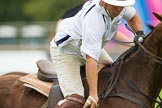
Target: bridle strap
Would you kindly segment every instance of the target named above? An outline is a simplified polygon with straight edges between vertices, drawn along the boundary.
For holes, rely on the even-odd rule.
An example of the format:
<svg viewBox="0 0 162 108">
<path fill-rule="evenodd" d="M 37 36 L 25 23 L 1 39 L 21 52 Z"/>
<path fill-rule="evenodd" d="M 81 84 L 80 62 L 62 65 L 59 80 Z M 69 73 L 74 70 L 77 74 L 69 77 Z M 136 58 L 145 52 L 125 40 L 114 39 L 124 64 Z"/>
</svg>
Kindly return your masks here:
<svg viewBox="0 0 162 108">
<path fill-rule="evenodd" d="M 151 59 L 160 64 L 162 64 L 162 58 L 157 56 L 156 55 L 152 53 L 148 50 L 139 42 L 137 42 L 137 43 L 139 47 L 143 52 L 147 54 L 147 57 L 148 55 Z"/>
<path fill-rule="evenodd" d="M 119 97 L 127 100 L 141 106 L 144 108 L 148 108 L 141 100 L 134 98 L 130 96 L 126 95 L 122 93 L 118 93 L 114 95 L 112 95 L 112 97 Z M 111 94 L 110 96 L 111 98 Z"/>
</svg>

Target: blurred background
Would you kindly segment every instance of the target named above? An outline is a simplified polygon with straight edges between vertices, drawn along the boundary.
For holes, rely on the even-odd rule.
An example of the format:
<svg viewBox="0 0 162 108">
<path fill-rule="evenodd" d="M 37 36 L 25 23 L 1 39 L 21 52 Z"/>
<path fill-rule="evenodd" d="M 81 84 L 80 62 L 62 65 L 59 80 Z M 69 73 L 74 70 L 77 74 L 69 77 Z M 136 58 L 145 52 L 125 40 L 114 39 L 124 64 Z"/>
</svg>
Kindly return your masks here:
<svg viewBox="0 0 162 108">
<path fill-rule="evenodd" d="M 55 33 L 55 29 L 57 20 L 69 9 L 84 2 L 83 0 L 26 0 L 0 0 L 0 75 L 6 73 L 15 71 L 19 71 L 29 73 L 36 73 L 37 71 L 36 61 L 41 59 L 50 60 L 49 49 L 49 44 Z M 136 0 L 135 8 L 136 8 L 139 14 L 142 19 L 145 33 L 147 34 L 151 31 L 146 25 L 150 24 L 154 26 L 158 24 L 158 22 L 152 14 L 154 12 L 162 13 L 162 0 Z M 106 49 L 110 54 L 114 60 L 123 52 L 130 47 L 110 41 L 107 45 Z M 125 22 L 123 21 L 121 25 L 119 26 L 118 30 L 129 37 L 133 40 L 133 36 L 124 26 Z"/>
</svg>

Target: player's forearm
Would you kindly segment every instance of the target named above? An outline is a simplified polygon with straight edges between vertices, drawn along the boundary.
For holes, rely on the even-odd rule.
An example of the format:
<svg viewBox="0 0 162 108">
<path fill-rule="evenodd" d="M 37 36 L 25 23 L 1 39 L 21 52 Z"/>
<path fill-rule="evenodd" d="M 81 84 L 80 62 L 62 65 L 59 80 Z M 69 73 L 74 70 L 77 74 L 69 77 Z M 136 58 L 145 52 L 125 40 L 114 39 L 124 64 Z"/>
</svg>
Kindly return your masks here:
<svg viewBox="0 0 162 108">
<path fill-rule="evenodd" d="M 86 74 L 89 87 L 90 90 L 89 91 L 90 95 L 94 97 L 97 97 L 97 85 L 98 79 L 97 81 L 98 77 L 97 68 L 97 64 L 96 60 L 90 57 L 91 56 L 86 56 Z"/>
<path fill-rule="evenodd" d="M 133 17 L 133 18 L 128 21 L 127 21 L 130 27 L 136 32 L 139 30 L 143 30 L 142 23 L 140 18 L 138 14 L 136 13 Z"/>
</svg>

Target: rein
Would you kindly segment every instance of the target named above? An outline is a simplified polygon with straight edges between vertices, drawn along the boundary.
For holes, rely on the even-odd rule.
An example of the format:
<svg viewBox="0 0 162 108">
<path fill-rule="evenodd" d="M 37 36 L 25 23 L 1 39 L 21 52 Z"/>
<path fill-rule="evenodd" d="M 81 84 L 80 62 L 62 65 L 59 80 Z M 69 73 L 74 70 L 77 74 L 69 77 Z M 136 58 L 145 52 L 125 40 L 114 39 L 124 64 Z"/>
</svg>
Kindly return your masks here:
<svg viewBox="0 0 162 108">
<path fill-rule="evenodd" d="M 123 75 L 122 75 L 120 70 L 121 66 L 121 65 L 123 62 L 123 60 L 126 54 L 128 54 L 128 52 L 124 52 L 126 53 L 124 54 L 120 57 L 119 58 L 116 63 L 114 63 L 118 68 L 114 70 L 113 70 L 111 78 L 106 80 L 106 82 L 104 84 L 106 88 L 104 90 L 100 95 L 99 93 L 99 98 L 101 101 L 106 98 L 115 97 L 119 97 L 125 99 L 134 103 L 141 106 L 141 107 L 146 108 L 151 108 L 149 107 L 145 104 L 145 103 L 140 100 L 130 96 L 124 94 L 119 91 L 119 88 L 117 88 L 117 93 L 113 95 L 110 95 L 110 93 L 118 82 L 119 78 L 122 78 L 126 83 L 127 84 L 134 90 L 138 93 L 150 100 L 158 104 L 156 108 L 162 107 L 162 99 L 159 95 L 158 97 L 160 101 L 160 102 L 153 98 L 149 96 L 148 96 L 142 92 L 140 90 L 136 85 L 135 83 L 129 80 L 125 79 Z M 145 54 L 155 62 L 160 64 L 161 66 L 162 64 L 162 58 L 154 54 L 145 48 L 141 43 L 137 41 L 138 42 L 135 42 L 136 45 L 140 50 L 141 51 Z M 124 44 L 129 43 L 127 44 L 132 43 L 134 42 L 123 42 L 119 40 L 115 40 Z M 128 51 L 130 52 L 133 50 Z M 110 83 L 107 82 L 111 81 L 110 82 Z M 130 31 L 132 31 L 131 29 Z M 136 34 L 135 35 L 136 37 Z"/>
<path fill-rule="evenodd" d="M 120 92 L 119 88 L 116 86 L 118 82 L 119 79 L 123 80 L 130 87 L 135 91 L 148 99 L 158 104 L 156 108 L 162 107 L 162 99 L 159 95 L 158 97 L 160 100 L 160 102 L 153 98 L 149 96 L 148 96 L 142 92 L 140 90 L 136 85 L 135 83 L 129 80 L 125 79 L 123 75 L 121 73 L 121 66 L 124 61 L 124 57 L 127 56 L 125 55 L 135 50 L 137 50 L 137 48 L 139 48 L 148 55 L 150 56 L 148 57 L 154 57 L 154 59 L 153 60 L 161 64 L 162 60 L 161 58 L 155 55 L 149 51 L 140 43 L 138 43 L 136 47 L 130 50 L 129 50 L 120 56 L 116 62 L 114 63 L 115 67 L 119 67 L 118 68 L 114 68 L 113 73 L 112 71 L 112 76 L 105 81 L 104 86 L 105 88 L 101 94 L 99 94 L 99 100 L 101 101 L 106 98 L 117 97 L 121 97 L 119 98 L 125 99 L 138 105 L 144 108 L 152 108 L 150 107 L 149 107 L 143 102 L 139 99 L 137 99 L 135 98 Z M 111 92 L 115 86 L 117 87 L 116 94 L 111 95 Z M 110 82 L 110 83 L 107 82 L 111 81 Z"/>
<path fill-rule="evenodd" d="M 106 78 L 108 79 L 103 83 L 105 88 L 104 89 L 99 95 L 99 100 L 102 100 L 108 97 L 108 96 L 117 83 L 118 80 L 120 76 L 120 74 L 121 70 L 120 72 L 121 65 L 124 61 L 124 56 L 125 58 L 126 54 L 133 52 L 135 49 L 136 51 L 136 47 L 133 48 L 129 50 L 128 50 L 119 57 L 116 61 L 116 63 L 115 61 L 112 65 L 116 67 L 119 67 L 117 68 L 113 68 L 113 70 L 111 71 L 113 71 L 110 78 Z"/>
<path fill-rule="evenodd" d="M 144 52 L 146 55 L 154 61 L 162 65 L 162 58 L 157 56 L 156 55 L 152 53 L 144 47 L 141 43 L 137 42 L 138 45 L 140 49 L 140 51 Z"/>
<path fill-rule="evenodd" d="M 154 61 L 162 65 L 162 58 L 158 56 L 157 56 L 145 48 L 140 42 L 136 42 L 136 43 L 139 47 L 141 52 L 143 52 L 150 58 Z M 126 44 L 135 43 L 133 42 L 124 42 L 119 40 L 113 39 L 116 41 L 121 43 Z"/>
<path fill-rule="evenodd" d="M 146 55 L 154 61 L 160 64 L 162 64 L 162 58 L 157 56 L 156 55 L 152 53 L 144 47 L 141 43 L 142 42 L 135 41 L 137 42 L 126 42 L 118 40 L 114 40 L 121 43 L 126 44 L 134 43 L 138 45 L 140 49 L 140 51 L 144 52 Z M 126 28 L 133 33 L 136 38 L 137 35 L 131 28 L 128 24 L 125 24 Z M 143 38 L 142 36 L 141 38 Z"/>
</svg>

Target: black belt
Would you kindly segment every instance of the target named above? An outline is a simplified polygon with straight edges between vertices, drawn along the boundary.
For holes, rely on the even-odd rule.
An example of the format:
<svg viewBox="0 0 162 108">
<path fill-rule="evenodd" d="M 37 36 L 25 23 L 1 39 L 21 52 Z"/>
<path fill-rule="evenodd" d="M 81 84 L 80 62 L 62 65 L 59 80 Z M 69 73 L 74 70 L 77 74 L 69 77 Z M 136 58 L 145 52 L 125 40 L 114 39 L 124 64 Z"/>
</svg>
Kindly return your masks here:
<svg viewBox="0 0 162 108">
<path fill-rule="evenodd" d="M 70 36 L 68 35 L 63 38 L 57 41 L 56 40 L 56 44 L 57 46 L 62 43 L 68 39 L 69 39 Z"/>
</svg>

